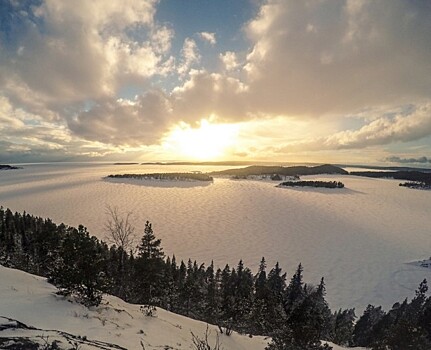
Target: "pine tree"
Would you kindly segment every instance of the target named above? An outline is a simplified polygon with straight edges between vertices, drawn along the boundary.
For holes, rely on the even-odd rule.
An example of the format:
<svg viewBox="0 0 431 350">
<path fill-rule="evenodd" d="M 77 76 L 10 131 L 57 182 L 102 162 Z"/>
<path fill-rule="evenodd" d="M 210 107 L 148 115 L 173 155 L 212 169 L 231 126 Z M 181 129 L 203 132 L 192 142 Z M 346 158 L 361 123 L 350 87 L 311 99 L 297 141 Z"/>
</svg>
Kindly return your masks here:
<svg viewBox="0 0 431 350">
<path fill-rule="evenodd" d="M 356 323 L 354 328 L 353 337 L 353 342 L 355 346 L 368 347 L 370 346 L 373 334 L 374 328 L 382 319 L 384 317 L 385 313 L 380 306 L 376 307 L 372 305 L 368 305 L 363 314 Z"/>
<path fill-rule="evenodd" d="M 411 349 L 420 350 L 427 350 L 431 348 L 431 341 L 427 337 L 427 332 L 421 325 L 419 321 L 421 316 L 423 313 L 426 300 L 426 293 L 428 289 L 427 282 L 425 279 L 416 291 L 416 295 L 410 303 L 404 303 L 397 313 L 395 322 L 391 325 L 386 338 L 386 343 L 390 349 L 397 350 Z"/>
<path fill-rule="evenodd" d="M 212 323 L 218 323 L 219 319 L 221 305 L 221 301 L 219 288 L 221 271 L 220 269 L 214 274 L 214 265 L 213 260 L 210 265 L 207 269 L 205 275 L 206 285 L 207 287 L 204 318 L 207 322 Z"/>
<path fill-rule="evenodd" d="M 234 307 L 234 291 L 233 282 L 236 278 L 236 274 L 235 269 L 231 269 L 227 264 L 221 273 L 220 291 L 221 297 L 221 308 L 220 317 L 218 325 L 221 332 L 223 333 L 223 327 L 225 328 L 224 332 L 228 335 L 230 335 L 233 329 Z"/>
<path fill-rule="evenodd" d="M 297 305 L 301 303 L 305 296 L 303 285 L 303 269 L 302 264 L 299 264 L 295 273 L 291 279 L 286 291 L 286 296 L 284 302 L 284 307 L 285 311 L 288 316 L 293 312 Z"/>
<path fill-rule="evenodd" d="M 334 321 L 333 334 L 331 340 L 335 343 L 339 345 L 346 346 L 351 346 L 353 342 L 352 338 L 353 338 L 354 323 L 355 315 L 354 309 L 340 310 L 334 314 Z"/>
<path fill-rule="evenodd" d="M 248 268 L 245 268 L 242 260 L 240 260 L 237 267 L 236 274 L 236 280 L 232 280 L 233 288 L 233 296 L 234 314 L 233 320 L 235 329 L 236 329 L 240 332 L 245 333 L 250 328 L 253 293 L 253 276 L 251 272 Z"/>
<path fill-rule="evenodd" d="M 282 270 L 279 266 L 279 263 L 277 262 L 274 268 L 268 273 L 267 283 L 269 295 L 267 301 L 267 307 L 268 311 L 266 319 L 266 323 L 268 326 L 268 333 L 272 335 L 274 331 L 283 327 L 283 324 L 286 318 L 286 313 L 284 309 L 284 300 L 286 292 L 286 273 L 282 274 Z"/>
<path fill-rule="evenodd" d="M 70 229 L 67 233 L 62 245 L 60 255 L 57 264 L 50 274 L 49 281 L 57 286 L 63 295 L 76 295 L 79 301 L 88 306 L 98 305 L 101 301 L 103 291 L 106 289 L 106 279 L 102 272 L 103 266 L 103 260 L 98 245 L 98 240 L 94 237 L 90 237 L 88 231 L 82 225 L 77 229 Z"/>
<path fill-rule="evenodd" d="M 156 238 L 152 229 L 152 225 L 147 221 L 145 225 L 144 232 L 141 243 L 138 247 L 138 257 L 136 260 L 136 272 L 137 288 L 134 292 L 138 302 L 151 305 L 160 305 L 161 299 L 163 296 L 164 290 L 162 284 L 164 265 L 165 266 L 163 249 L 161 247 L 161 240 Z"/>
<path fill-rule="evenodd" d="M 270 334 L 272 327 L 270 327 L 271 322 L 269 310 L 270 306 L 269 302 L 270 300 L 270 292 L 269 290 L 266 272 L 266 262 L 264 257 L 262 257 L 259 268 L 258 272 L 254 279 L 254 289 L 255 289 L 253 302 L 251 319 L 252 323 L 251 325 L 251 329 L 254 334 L 261 335 Z"/>
</svg>

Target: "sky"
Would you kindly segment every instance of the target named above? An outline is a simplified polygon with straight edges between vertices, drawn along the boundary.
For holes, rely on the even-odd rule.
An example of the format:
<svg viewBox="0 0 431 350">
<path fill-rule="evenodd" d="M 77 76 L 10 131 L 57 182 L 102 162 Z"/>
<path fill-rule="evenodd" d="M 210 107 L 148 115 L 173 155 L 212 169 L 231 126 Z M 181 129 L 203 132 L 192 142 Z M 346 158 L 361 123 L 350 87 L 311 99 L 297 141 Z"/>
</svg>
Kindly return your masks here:
<svg viewBox="0 0 431 350">
<path fill-rule="evenodd" d="M 263 160 L 267 161 L 431 166 L 431 2 L 427 0 L 178 0 L 0 0 L 0 163 L 63 161 Z"/>
</svg>

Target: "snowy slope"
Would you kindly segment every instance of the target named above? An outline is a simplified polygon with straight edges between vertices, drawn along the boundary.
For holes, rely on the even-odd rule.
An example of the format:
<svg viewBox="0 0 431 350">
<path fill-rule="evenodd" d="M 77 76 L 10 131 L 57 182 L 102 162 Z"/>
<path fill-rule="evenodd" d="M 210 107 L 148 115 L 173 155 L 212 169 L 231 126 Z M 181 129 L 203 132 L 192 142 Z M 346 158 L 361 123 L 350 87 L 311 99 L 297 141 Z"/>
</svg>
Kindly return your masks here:
<svg viewBox="0 0 431 350">
<path fill-rule="evenodd" d="M 147 350 L 164 349 L 193 349 L 191 332 L 203 339 L 207 327 L 205 323 L 187 318 L 161 309 L 157 309 L 157 317 L 145 316 L 140 310 L 140 306 L 128 304 L 120 299 L 112 296 L 105 296 L 101 306 L 89 309 L 68 299 L 55 295 L 56 288 L 48 283 L 44 278 L 32 275 L 21 271 L 0 266 L 0 345 L 6 338 L 17 337 L 29 337 L 43 344 L 47 342 L 60 341 L 60 345 L 68 349 L 77 345 L 80 350 L 99 349 L 143 349 Z M 218 333 L 217 327 L 209 325 L 210 343 L 214 345 L 217 333 L 223 350 L 263 350 L 268 342 L 262 337 L 251 337 L 240 335 L 234 332 L 230 337 Z M 341 350 L 341 347 L 334 346 L 334 350 Z"/>
<path fill-rule="evenodd" d="M 0 266 L 0 324 L 14 323 L 4 317 L 15 320 L 24 324 L 41 330 L 32 330 L 18 329 L 14 331 L 0 331 L 0 337 L 11 336 L 11 332 L 16 335 L 30 332 L 33 335 L 43 335 L 49 338 L 50 342 L 62 335 L 48 330 L 57 330 L 76 336 L 73 340 L 81 343 L 80 349 L 95 348 L 76 337 L 79 337 L 89 340 L 97 340 L 103 342 L 108 349 L 114 349 L 119 347 L 108 347 L 106 343 L 113 344 L 129 349 L 142 349 L 141 342 L 145 345 L 145 350 L 160 349 L 192 349 L 192 332 L 202 338 L 206 329 L 206 324 L 161 309 L 157 309 L 157 317 L 145 316 L 140 310 L 140 306 L 128 304 L 116 297 L 106 296 L 99 307 L 89 309 L 81 305 L 56 295 L 56 288 L 47 283 L 45 279 L 20 271 Z M 220 335 L 220 341 L 224 349 L 253 350 L 263 350 L 267 342 L 261 337 L 255 337 L 251 338 L 234 333 L 229 337 Z M 210 341 L 214 342 L 217 331 L 216 326 L 209 326 L 210 336 Z"/>
</svg>

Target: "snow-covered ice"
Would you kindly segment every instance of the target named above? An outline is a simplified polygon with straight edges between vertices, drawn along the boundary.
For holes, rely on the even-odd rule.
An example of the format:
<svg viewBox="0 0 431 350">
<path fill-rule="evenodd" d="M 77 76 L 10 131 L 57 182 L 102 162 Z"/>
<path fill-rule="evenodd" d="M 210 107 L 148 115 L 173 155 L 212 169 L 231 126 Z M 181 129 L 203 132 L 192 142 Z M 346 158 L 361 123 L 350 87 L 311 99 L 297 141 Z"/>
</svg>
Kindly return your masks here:
<svg viewBox="0 0 431 350">
<path fill-rule="evenodd" d="M 213 259 L 216 265 L 230 264 L 235 266 L 240 258 L 246 265 L 256 269 L 262 256 L 266 257 L 270 269 L 277 260 L 290 277 L 300 261 L 305 266 L 305 280 L 316 284 L 323 275 L 327 283 L 327 298 L 332 309 L 354 307 L 360 312 L 370 303 L 381 305 L 387 310 L 395 302 L 414 295 L 414 290 L 424 278 L 431 279 L 431 270 L 405 263 L 428 258 L 431 254 L 431 193 L 427 191 L 413 191 L 399 186 L 397 180 L 328 175 L 305 177 L 301 179 L 337 180 L 346 184 L 344 189 L 276 188 L 277 182 L 248 180 L 236 181 L 225 178 L 216 178 L 210 185 L 193 187 L 181 186 L 156 187 L 130 183 L 114 183 L 102 180 L 109 174 L 219 170 L 221 167 L 81 164 L 25 164 L 24 169 L 0 173 L 0 204 L 15 211 L 24 211 L 71 225 L 84 224 L 93 235 L 103 238 L 106 205 L 117 206 L 124 212 L 133 211 L 138 232 L 142 232 L 146 220 L 151 221 L 156 235 L 161 238 L 165 252 L 170 255 L 176 253 L 177 260 L 190 258 L 208 263 Z"/>
</svg>

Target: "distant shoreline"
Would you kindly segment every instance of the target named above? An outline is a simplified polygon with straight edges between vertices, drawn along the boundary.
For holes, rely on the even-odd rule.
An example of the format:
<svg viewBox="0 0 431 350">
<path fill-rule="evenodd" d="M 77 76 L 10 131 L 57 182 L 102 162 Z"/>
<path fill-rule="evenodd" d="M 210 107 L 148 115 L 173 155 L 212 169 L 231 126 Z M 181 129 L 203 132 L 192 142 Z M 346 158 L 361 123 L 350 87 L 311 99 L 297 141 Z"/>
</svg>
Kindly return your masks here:
<svg viewBox="0 0 431 350">
<path fill-rule="evenodd" d="M 13 170 L 22 169 L 22 167 L 12 166 L 10 165 L 0 164 L 0 170 Z"/>
</svg>

